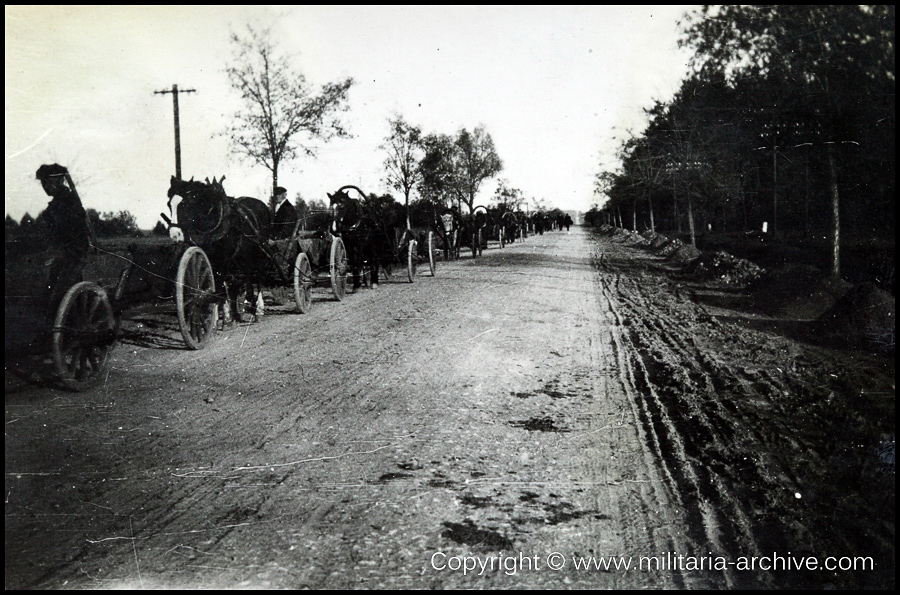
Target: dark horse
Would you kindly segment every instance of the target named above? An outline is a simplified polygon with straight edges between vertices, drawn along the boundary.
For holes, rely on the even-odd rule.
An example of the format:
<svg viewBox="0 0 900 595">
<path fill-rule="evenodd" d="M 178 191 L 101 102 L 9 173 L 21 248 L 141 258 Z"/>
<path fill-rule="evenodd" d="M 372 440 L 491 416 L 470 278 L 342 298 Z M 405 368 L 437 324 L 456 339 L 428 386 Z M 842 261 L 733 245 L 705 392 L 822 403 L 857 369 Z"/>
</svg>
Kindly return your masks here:
<svg viewBox="0 0 900 595">
<path fill-rule="evenodd" d="M 223 287 L 235 319 L 240 321 L 242 309 L 236 299 L 244 290 L 248 290 L 251 314 L 255 313 L 256 299 L 252 289 L 259 290 L 269 259 L 264 247 L 269 237 L 271 226 L 271 216 L 268 206 L 261 200 L 250 197 L 231 198 L 227 195 L 220 180 L 202 182 L 180 180 L 172 176 L 168 193 L 171 217 L 170 232 L 175 240 L 180 232 L 184 241 L 200 248 L 206 253 L 212 266 L 217 287 Z"/>
<path fill-rule="evenodd" d="M 398 239 L 396 231 L 403 217 L 388 205 L 379 205 L 375 199 L 369 201 L 361 190 L 355 186 L 344 186 L 337 191 L 328 195 L 333 216 L 331 234 L 342 238 L 347 252 L 348 264 L 353 274 L 353 287 L 358 288 L 368 278 L 373 287 L 377 286 L 379 279 L 379 266 L 390 267 L 395 254 L 401 253 L 403 249 L 403 242 L 408 240 L 407 234 L 402 234 Z M 349 193 L 352 188 L 360 195 L 361 199 L 352 198 Z"/>
</svg>

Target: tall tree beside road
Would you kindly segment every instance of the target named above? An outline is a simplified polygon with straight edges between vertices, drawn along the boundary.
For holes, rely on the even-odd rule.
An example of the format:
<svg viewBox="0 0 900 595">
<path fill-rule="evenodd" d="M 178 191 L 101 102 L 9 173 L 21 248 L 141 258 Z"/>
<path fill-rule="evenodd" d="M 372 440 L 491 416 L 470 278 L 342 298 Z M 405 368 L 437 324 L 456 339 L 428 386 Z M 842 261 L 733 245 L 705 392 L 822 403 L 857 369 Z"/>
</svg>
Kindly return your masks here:
<svg viewBox="0 0 900 595">
<path fill-rule="evenodd" d="M 409 211 L 410 195 L 413 189 L 422 179 L 421 162 L 424 156 L 424 148 L 421 128 L 408 124 L 402 117 L 398 116 L 389 120 L 390 133 L 381 147 L 387 154 L 384 164 L 386 170 L 385 181 L 390 188 L 402 192 L 405 200 L 407 228 L 411 227 Z"/>
<path fill-rule="evenodd" d="M 452 191 L 452 172 L 454 147 L 453 140 L 450 136 L 442 134 L 429 134 L 423 138 L 424 156 L 420 164 L 421 181 L 419 191 L 423 198 L 440 207 L 446 207 L 453 206 L 455 195 Z"/>
<path fill-rule="evenodd" d="M 832 217 L 831 228 L 833 244 L 832 273 L 840 274 L 841 196 L 851 188 L 854 209 L 860 214 L 885 211 L 893 228 L 895 105 L 895 8 L 891 5 L 773 5 L 759 6 L 729 5 L 709 7 L 688 19 L 682 44 L 695 49 L 694 66 L 702 80 L 720 72 L 730 83 L 739 77 L 752 77 L 770 84 L 769 111 L 780 113 L 789 94 L 800 98 L 788 123 L 782 118 L 771 127 L 773 139 L 776 128 L 793 128 L 795 137 L 819 148 L 826 166 Z M 788 93 L 772 93 L 779 89 Z"/>
<path fill-rule="evenodd" d="M 483 182 L 497 175 L 503 168 L 502 161 L 496 152 L 492 138 L 483 126 L 478 126 L 471 133 L 464 128 L 459 132 L 454 140 L 455 149 L 453 157 L 453 188 L 459 200 L 467 205 L 471 213 L 474 208 L 475 197 Z"/>
<path fill-rule="evenodd" d="M 347 93 L 354 81 L 350 78 L 338 82 L 326 83 L 317 95 L 303 74 L 294 68 L 287 57 L 278 54 L 268 30 L 258 31 L 248 27 L 247 36 L 231 35 L 235 53 L 233 62 L 226 70 L 231 85 L 241 96 L 244 105 L 232 118 L 232 123 L 225 132 L 230 140 L 233 152 L 253 163 L 264 166 L 272 173 L 272 193 L 270 204 L 273 209 L 274 188 L 278 186 L 278 173 L 281 166 L 301 154 L 315 158 L 317 150 L 317 142 L 326 142 L 336 137 L 350 137 L 339 120 L 340 113 L 348 110 Z"/>
</svg>

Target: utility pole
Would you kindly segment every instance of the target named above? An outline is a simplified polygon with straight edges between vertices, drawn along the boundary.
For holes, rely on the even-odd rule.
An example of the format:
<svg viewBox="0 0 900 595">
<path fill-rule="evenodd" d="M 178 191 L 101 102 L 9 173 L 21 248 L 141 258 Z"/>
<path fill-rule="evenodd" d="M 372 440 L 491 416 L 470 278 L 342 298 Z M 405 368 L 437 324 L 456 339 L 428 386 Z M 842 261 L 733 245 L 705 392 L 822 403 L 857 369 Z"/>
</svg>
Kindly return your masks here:
<svg viewBox="0 0 900 595">
<path fill-rule="evenodd" d="M 196 92 L 196 89 L 179 90 L 177 85 L 173 85 L 171 90 L 155 91 L 154 94 L 164 94 L 171 93 L 173 96 L 174 118 L 175 144 L 176 176 L 178 180 L 182 180 L 181 169 L 180 127 L 179 120 L 179 115 L 178 94 Z"/>
</svg>

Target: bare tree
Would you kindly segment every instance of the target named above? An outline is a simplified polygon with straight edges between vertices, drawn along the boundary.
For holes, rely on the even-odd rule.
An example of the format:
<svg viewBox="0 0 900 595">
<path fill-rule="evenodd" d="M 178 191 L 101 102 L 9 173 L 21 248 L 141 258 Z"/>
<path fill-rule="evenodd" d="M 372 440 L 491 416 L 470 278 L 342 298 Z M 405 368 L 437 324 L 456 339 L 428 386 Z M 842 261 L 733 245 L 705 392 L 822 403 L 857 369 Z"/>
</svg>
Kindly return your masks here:
<svg viewBox="0 0 900 595">
<path fill-rule="evenodd" d="M 424 148 L 421 128 L 406 123 L 400 115 L 389 120 L 390 133 L 381 147 L 387 154 L 384 164 L 386 170 L 385 181 L 389 187 L 403 193 L 405 201 L 407 229 L 411 227 L 409 208 L 410 195 L 413 189 L 422 179 L 421 162 L 424 156 Z"/>
<path fill-rule="evenodd" d="M 335 137 L 350 137 L 339 120 L 339 113 L 347 110 L 347 93 L 353 82 L 352 78 L 323 85 L 319 94 L 315 93 L 303 74 L 294 69 L 287 57 L 278 54 L 268 30 L 257 31 L 249 27 L 247 37 L 232 35 L 235 54 L 232 65 L 226 69 L 232 88 L 239 92 L 244 103 L 243 107 L 233 115 L 232 123 L 225 133 L 230 139 L 233 152 L 253 163 L 266 167 L 272 174 L 272 203 L 280 166 L 302 154 L 311 157 L 316 157 L 317 141 L 326 142 Z"/>
</svg>

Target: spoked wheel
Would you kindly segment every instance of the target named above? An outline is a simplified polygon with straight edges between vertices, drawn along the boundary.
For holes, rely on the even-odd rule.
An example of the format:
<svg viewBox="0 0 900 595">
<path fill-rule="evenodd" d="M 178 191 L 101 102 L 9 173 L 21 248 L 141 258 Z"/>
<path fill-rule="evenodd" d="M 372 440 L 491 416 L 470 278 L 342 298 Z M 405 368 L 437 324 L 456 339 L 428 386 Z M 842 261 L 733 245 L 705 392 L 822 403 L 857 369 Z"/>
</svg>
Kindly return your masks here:
<svg viewBox="0 0 900 595">
<path fill-rule="evenodd" d="M 340 237 L 334 237 L 331 244 L 330 263 L 330 270 L 331 282 L 333 293 L 338 301 L 342 301 L 346 295 L 346 276 L 348 265 L 348 260 L 346 250 L 343 242 Z"/>
<path fill-rule="evenodd" d="M 410 283 L 414 282 L 417 271 L 417 263 L 418 259 L 417 248 L 417 241 L 413 239 L 408 242 L 407 247 L 407 265 L 408 279 Z"/>
<path fill-rule="evenodd" d="M 295 260 L 293 277 L 294 297 L 299 312 L 305 314 L 310 310 L 311 304 L 311 293 L 313 284 L 313 280 L 310 262 L 306 254 L 300 251 Z"/>
<path fill-rule="evenodd" d="M 52 346 L 55 369 L 63 385 L 69 390 L 80 391 L 87 389 L 107 372 L 111 352 L 117 340 L 116 322 L 106 291 L 94 283 L 80 282 L 68 290 L 58 308 L 52 332 Z"/>
<path fill-rule="evenodd" d="M 201 350 L 207 343 L 210 337 L 214 333 L 218 310 L 218 304 L 215 292 L 215 283 L 212 267 L 206 255 L 201 248 L 194 246 L 187 249 L 180 260 L 177 273 L 175 290 L 177 314 L 180 329 L 185 342 L 190 349 Z"/>
<path fill-rule="evenodd" d="M 427 236 L 428 246 L 428 255 L 430 272 L 432 277 L 436 276 L 435 244 L 435 237 L 433 231 L 429 231 Z"/>
</svg>

